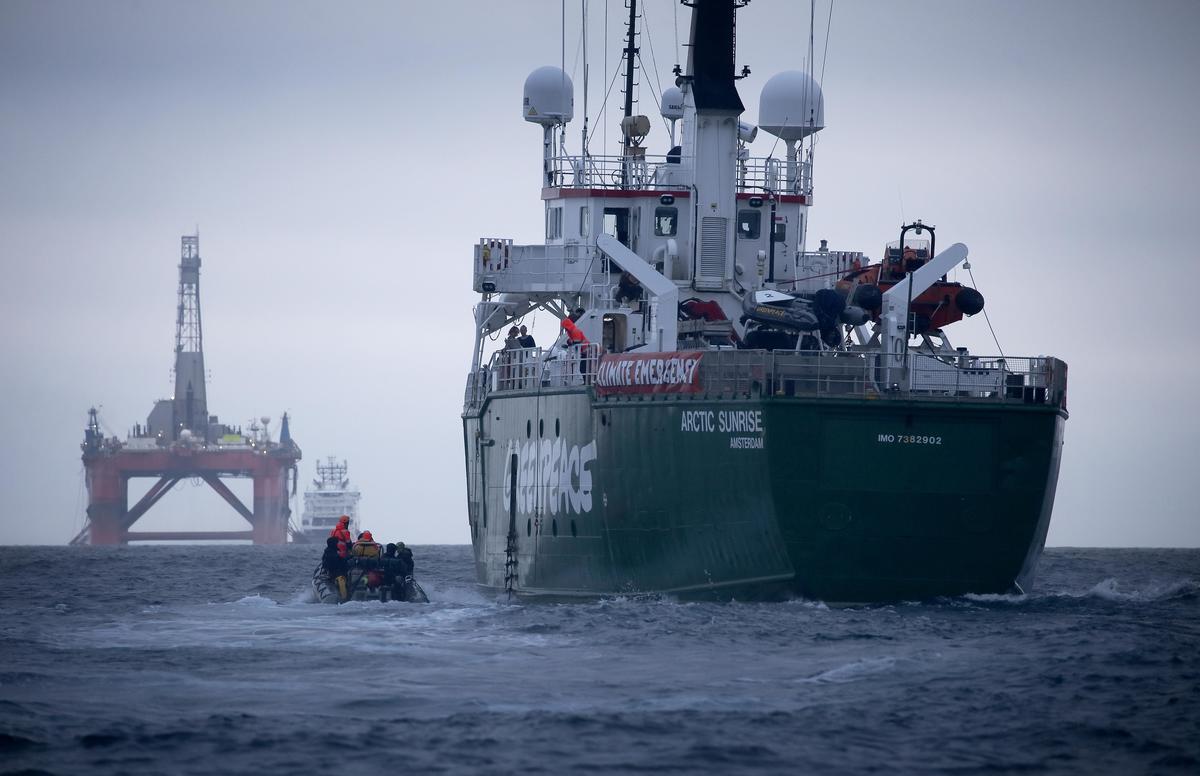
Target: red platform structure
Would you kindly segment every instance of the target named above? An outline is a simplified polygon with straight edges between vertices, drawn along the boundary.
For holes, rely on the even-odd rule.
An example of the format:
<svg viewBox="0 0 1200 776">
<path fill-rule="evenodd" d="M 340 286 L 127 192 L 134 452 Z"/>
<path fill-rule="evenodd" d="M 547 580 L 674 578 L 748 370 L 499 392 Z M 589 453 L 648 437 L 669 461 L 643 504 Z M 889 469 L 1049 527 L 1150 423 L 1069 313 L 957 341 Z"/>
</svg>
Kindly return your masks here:
<svg viewBox="0 0 1200 776">
<path fill-rule="evenodd" d="M 208 415 L 200 317 L 198 235 L 182 237 L 175 359 L 175 397 L 156 402 L 145 426 L 137 425 L 125 441 L 102 435 L 96 409 L 91 409 L 82 447 L 88 495 L 87 522 L 70 544 L 116 545 L 133 541 L 250 540 L 257 544 L 281 544 L 287 542 L 290 526 L 289 478 L 294 492 L 297 462 L 302 452 L 291 438 L 287 414 L 283 415 L 278 442 L 270 440 L 268 418 L 252 426 L 248 436 Z M 248 531 L 131 531 L 134 524 L 181 480 L 193 478 L 204 480 L 250 524 Z M 221 480 L 228 477 L 253 479 L 253 506 L 248 508 Z M 158 479 L 134 506 L 128 506 L 128 481 L 139 476 Z"/>
</svg>

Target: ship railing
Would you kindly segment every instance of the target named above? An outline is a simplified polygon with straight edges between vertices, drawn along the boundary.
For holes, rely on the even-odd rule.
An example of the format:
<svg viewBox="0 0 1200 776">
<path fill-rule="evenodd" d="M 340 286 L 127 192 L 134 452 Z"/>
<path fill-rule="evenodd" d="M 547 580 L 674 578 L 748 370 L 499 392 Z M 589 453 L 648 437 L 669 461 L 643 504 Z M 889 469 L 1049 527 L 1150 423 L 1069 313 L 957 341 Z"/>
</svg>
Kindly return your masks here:
<svg viewBox="0 0 1200 776">
<path fill-rule="evenodd" d="M 1054 357 L 985 357 L 952 353 L 902 353 L 897 355 L 874 351 L 841 351 L 805 352 L 729 349 L 705 350 L 701 363 L 696 392 L 689 395 L 698 399 L 725 399 L 773 397 L 853 397 L 928 399 L 1039 404 L 1066 409 L 1067 364 Z M 469 375 L 464 399 L 466 407 L 479 407 L 489 394 L 585 386 L 593 384 L 603 350 L 596 343 L 566 348 L 507 349 L 495 352 L 487 364 Z"/>
<path fill-rule="evenodd" d="M 512 240 L 505 238 L 481 238 L 474 250 L 474 291 L 481 293 L 488 293 L 509 291 L 530 293 L 571 291 L 578 292 L 587 285 L 602 281 L 606 267 L 594 245 L 575 243 L 556 245 L 513 245 Z"/>
<path fill-rule="evenodd" d="M 963 353 L 909 353 L 906 387 L 910 394 L 1006 400 L 1037 404 L 1048 404 L 1066 408 L 1066 363 L 1053 357 L 974 356 Z"/>
<path fill-rule="evenodd" d="M 464 394 L 464 407 L 469 410 L 479 407 L 487 397 L 490 379 L 487 366 L 482 366 L 468 373 Z"/>
<path fill-rule="evenodd" d="M 551 158 L 545 181 L 546 186 L 552 188 L 578 188 L 608 190 L 631 189 L 655 191 L 677 191 L 689 188 L 694 180 L 693 158 L 677 155 L 645 155 L 630 156 L 617 155 L 557 156 Z M 797 162 L 796 179 L 789 184 L 786 160 L 773 157 L 749 157 L 736 162 L 736 185 L 738 193 L 812 194 L 811 162 Z"/>
<path fill-rule="evenodd" d="M 983 357 L 960 354 L 901 353 L 897 355 L 873 351 L 828 351 L 822 352 L 740 351 L 731 349 L 706 352 L 701 363 L 699 395 L 714 398 L 735 398 L 761 395 L 784 396 L 856 396 L 920 398 L 952 397 L 966 400 L 1011 401 L 1066 407 L 1066 363 L 1051 357 Z"/>
<path fill-rule="evenodd" d="M 478 406 L 490 394 L 496 393 L 585 386 L 593 383 L 603 350 L 596 342 L 552 348 L 506 348 L 493 353 L 487 364 L 469 375 L 464 401 L 467 406 Z"/>
</svg>

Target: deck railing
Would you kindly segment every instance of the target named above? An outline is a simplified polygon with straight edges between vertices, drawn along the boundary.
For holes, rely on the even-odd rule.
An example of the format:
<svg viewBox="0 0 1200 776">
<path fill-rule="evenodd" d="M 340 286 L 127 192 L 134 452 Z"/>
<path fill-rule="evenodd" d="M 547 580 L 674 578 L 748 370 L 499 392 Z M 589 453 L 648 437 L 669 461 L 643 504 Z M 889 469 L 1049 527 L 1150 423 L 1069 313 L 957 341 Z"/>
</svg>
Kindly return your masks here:
<svg viewBox="0 0 1200 776">
<path fill-rule="evenodd" d="M 682 395 L 700 399 L 770 397 L 846 397 L 907 398 L 1040 404 L 1066 408 L 1067 364 L 1053 357 L 988 357 L 910 352 L 896 357 L 875 351 L 828 351 L 819 353 L 728 349 L 704 351 L 696 392 Z M 540 348 L 497 351 L 486 366 L 469 376 L 465 401 L 467 407 L 478 406 L 489 394 L 589 386 L 594 380 L 602 350 L 594 343 L 551 353 Z"/>
<path fill-rule="evenodd" d="M 580 156 L 556 156 L 551 159 L 546 181 L 546 186 L 563 188 L 666 190 L 687 189 L 694 178 L 692 157 L 656 155 L 629 157 L 618 155 L 589 155 L 585 158 Z M 771 157 L 754 157 L 737 161 L 735 172 L 737 191 L 743 193 L 812 194 L 811 163 L 797 162 L 797 179 L 790 188 L 787 183 L 787 160 Z"/>
<path fill-rule="evenodd" d="M 610 266 L 594 245 L 576 244 L 552 245 L 513 245 L 510 238 L 482 238 L 474 249 L 474 291 L 482 293 L 490 293 L 496 290 L 520 290 L 525 292 L 558 291 L 565 289 L 581 290 L 606 278 Z"/>
<path fill-rule="evenodd" d="M 464 399 L 467 406 L 478 405 L 489 394 L 537 390 L 547 388 L 582 387 L 593 383 L 603 350 L 596 342 L 549 350 L 541 348 L 507 348 L 494 352 L 485 366 L 469 374 Z"/>
</svg>

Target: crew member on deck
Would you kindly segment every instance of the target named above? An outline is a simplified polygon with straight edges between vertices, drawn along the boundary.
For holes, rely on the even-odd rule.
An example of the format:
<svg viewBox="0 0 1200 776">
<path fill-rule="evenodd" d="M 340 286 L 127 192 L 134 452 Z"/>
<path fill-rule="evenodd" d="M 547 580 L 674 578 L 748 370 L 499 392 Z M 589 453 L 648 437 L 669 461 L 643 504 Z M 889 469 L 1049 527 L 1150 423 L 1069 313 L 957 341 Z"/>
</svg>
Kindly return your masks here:
<svg viewBox="0 0 1200 776">
<path fill-rule="evenodd" d="M 519 335 L 518 342 L 521 348 L 527 349 L 536 347 L 536 343 L 534 337 L 529 334 L 526 326 L 522 325 L 519 329 Z"/>
<path fill-rule="evenodd" d="M 561 322 L 561 328 L 566 334 L 568 346 L 578 346 L 578 353 L 580 357 L 580 371 L 586 382 L 589 369 L 587 351 L 588 339 L 577 326 L 575 322 L 580 319 L 585 312 L 583 308 L 576 308 L 570 315 Z"/>
<path fill-rule="evenodd" d="M 623 271 L 619 279 L 617 291 L 614 296 L 615 301 L 619 304 L 627 302 L 633 302 L 642 298 L 642 289 L 640 284 L 628 271 Z"/>
</svg>

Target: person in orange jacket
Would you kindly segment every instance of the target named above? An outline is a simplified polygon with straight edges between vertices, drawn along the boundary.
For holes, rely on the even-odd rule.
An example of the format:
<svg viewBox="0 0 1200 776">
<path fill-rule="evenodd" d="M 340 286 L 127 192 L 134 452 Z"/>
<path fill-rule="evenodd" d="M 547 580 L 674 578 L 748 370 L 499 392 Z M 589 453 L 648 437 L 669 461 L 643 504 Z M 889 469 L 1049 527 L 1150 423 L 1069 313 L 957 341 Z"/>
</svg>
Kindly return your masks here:
<svg viewBox="0 0 1200 776">
<path fill-rule="evenodd" d="M 353 539 L 348 526 L 350 519 L 348 515 L 342 515 L 337 524 L 331 531 L 329 536 L 337 539 L 338 541 L 343 542 L 348 546 L 352 543 Z"/>
<path fill-rule="evenodd" d="M 365 531 L 360 534 L 358 539 L 351 549 L 351 554 L 354 558 L 366 560 L 378 561 L 382 557 L 383 549 L 379 543 L 375 542 L 370 531 Z M 384 574 L 377 561 L 369 563 L 360 563 L 359 567 L 363 569 L 359 580 L 365 582 L 367 588 L 374 591 L 383 584 Z"/>
<path fill-rule="evenodd" d="M 586 383 L 590 369 L 590 360 L 587 346 L 590 342 L 575 323 L 586 312 L 581 308 L 576 308 L 569 316 L 561 321 L 560 327 L 566 334 L 568 346 L 579 346 L 578 351 L 580 358 L 580 371 Z"/>
<path fill-rule="evenodd" d="M 584 345 L 588 344 L 588 339 L 577 326 L 575 322 L 583 315 L 584 311 L 582 308 L 578 308 L 566 318 L 562 320 L 560 325 L 562 330 L 567 333 L 567 345 Z"/>
<path fill-rule="evenodd" d="M 381 558 L 383 549 L 381 545 L 373 540 L 373 534 L 369 531 L 363 531 L 351 549 L 351 554 L 356 557 Z"/>
</svg>

